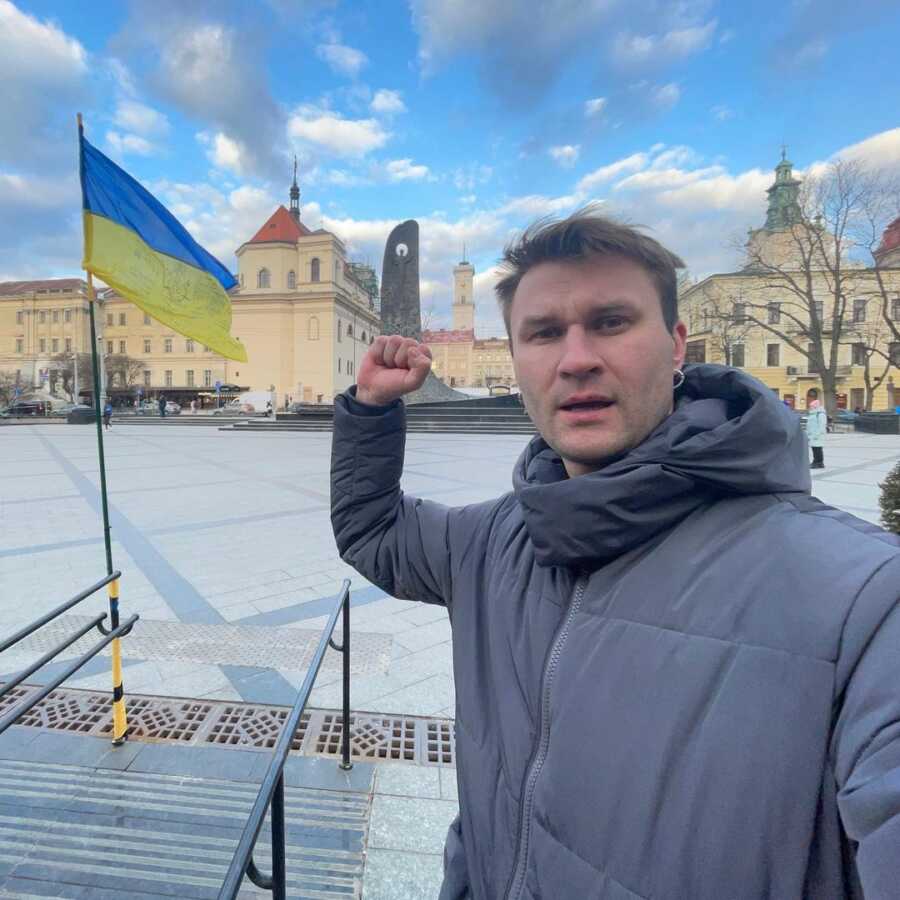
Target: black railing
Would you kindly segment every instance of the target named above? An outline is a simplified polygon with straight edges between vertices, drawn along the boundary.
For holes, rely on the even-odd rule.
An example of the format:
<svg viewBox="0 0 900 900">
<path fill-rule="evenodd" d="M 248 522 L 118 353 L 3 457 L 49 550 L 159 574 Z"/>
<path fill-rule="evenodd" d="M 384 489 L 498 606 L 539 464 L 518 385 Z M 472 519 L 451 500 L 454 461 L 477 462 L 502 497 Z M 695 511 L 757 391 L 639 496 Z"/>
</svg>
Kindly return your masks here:
<svg viewBox="0 0 900 900">
<path fill-rule="evenodd" d="M 272 758 L 218 896 L 218 900 L 236 900 L 245 874 L 258 887 L 272 892 L 274 900 L 286 900 L 286 887 L 284 792 L 283 769 L 297 728 L 328 647 L 342 653 L 343 685 L 342 756 L 339 766 L 346 771 L 353 767 L 350 758 L 349 696 L 350 678 L 350 609 L 350 581 L 345 579 L 338 599 L 323 632 L 310 666 L 288 718 L 275 746 Z M 261 874 L 253 859 L 254 848 L 267 812 L 271 805 L 272 875 Z M 334 644 L 332 636 L 338 617 L 342 612 L 343 638 L 341 645 Z"/>
<path fill-rule="evenodd" d="M 114 627 L 108 630 L 102 623 L 108 615 L 104 613 L 93 618 L 90 622 L 3 685 L 0 689 L 0 699 L 7 694 L 66 649 L 96 627 L 104 637 L 95 646 L 65 668 L 63 672 L 44 686 L 27 695 L 0 718 L 0 735 L 2 733 L 64 682 L 113 641 L 128 634 L 139 617 L 136 613 L 125 622 L 120 624 L 113 622 Z M 120 577 L 121 573 L 117 570 L 0 643 L 0 653 L 4 652 L 48 623 Z"/>
</svg>

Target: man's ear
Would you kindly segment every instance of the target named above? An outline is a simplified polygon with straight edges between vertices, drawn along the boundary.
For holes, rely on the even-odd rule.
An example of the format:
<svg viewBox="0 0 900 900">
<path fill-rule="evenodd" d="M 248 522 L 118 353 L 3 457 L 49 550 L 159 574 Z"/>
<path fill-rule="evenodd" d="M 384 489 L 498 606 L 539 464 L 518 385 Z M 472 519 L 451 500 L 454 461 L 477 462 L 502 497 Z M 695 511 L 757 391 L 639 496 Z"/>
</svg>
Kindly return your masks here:
<svg viewBox="0 0 900 900">
<path fill-rule="evenodd" d="M 683 322 L 679 321 L 676 324 L 672 334 L 674 343 L 673 356 L 673 368 L 681 369 L 684 363 L 686 348 L 687 329 Z"/>
</svg>

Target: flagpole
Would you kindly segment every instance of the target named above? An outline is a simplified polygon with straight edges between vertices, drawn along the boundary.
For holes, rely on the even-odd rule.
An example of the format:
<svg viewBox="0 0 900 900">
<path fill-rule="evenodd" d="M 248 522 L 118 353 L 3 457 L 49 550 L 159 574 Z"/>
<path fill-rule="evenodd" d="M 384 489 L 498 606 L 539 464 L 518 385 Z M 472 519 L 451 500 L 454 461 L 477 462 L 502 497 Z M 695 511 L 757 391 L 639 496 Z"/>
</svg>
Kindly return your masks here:
<svg viewBox="0 0 900 900">
<path fill-rule="evenodd" d="M 87 284 L 88 292 L 95 417 L 99 458 L 100 486 L 107 574 L 113 574 L 111 539 L 107 489 L 102 418 L 100 372 L 95 315 L 96 299 L 91 272 L 87 270 Z M 113 744 L 117 746 L 125 742 L 127 735 L 127 726 L 122 675 L 120 638 L 116 638 L 111 643 L 113 692 Z M 108 584 L 109 602 L 109 629 L 114 630 L 120 625 L 119 602 L 119 584 L 117 579 Z M 77 119 L 79 139 L 79 161 L 80 175 L 83 176 L 82 144 L 83 130 L 82 116 L 78 112 Z"/>
</svg>

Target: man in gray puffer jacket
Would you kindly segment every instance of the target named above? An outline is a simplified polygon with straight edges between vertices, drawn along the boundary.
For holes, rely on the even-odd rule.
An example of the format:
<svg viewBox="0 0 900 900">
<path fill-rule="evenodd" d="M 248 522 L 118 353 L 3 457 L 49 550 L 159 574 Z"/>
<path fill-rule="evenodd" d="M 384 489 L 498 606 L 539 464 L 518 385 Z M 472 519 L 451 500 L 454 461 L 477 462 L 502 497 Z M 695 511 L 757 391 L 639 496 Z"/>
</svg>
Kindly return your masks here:
<svg viewBox="0 0 900 900">
<path fill-rule="evenodd" d="M 361 366 L 358 385 L 336 399 L 332 470 L 332 522 L 342 557 L 393 596 L 447 605 L 453 632 L 460 814 L 448 833 L 441 898 L 616 900 L 777 900 L 900 897 L 900 549 L 896 537 L 811 498 L 806 443 L 797 420 L 763 384 L 736 370 L 704 364 L 682 368 L 686 331 L 677 318 L 675 267 L 681 263 L 654 240 L 589 212 L 534 227 L 506 254 L 507 275 L 498 285 L 522 398 L 539 432 L 516 464 L 512 492 L 494 501 L 454 509 L 403 495 L 400 487 L 406 431 L 402 395 L 422 384 L 431 364 L 428 347 L 408 338 L 378 337 Z"/>
</svg>

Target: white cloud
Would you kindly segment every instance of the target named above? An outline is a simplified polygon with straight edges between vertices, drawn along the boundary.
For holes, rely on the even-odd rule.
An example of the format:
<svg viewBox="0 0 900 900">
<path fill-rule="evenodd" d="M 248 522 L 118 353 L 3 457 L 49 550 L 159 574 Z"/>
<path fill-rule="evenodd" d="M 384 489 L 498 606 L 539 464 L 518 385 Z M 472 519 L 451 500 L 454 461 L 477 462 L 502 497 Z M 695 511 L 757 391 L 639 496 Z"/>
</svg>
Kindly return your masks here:
<svg viewBox="0 0 900 900">
<path fill-rule="evenodd" d="M 219 131 L 212 138 L 205 134 L 197 136 L 201 141 L 208 144 L 207 156 L 218 169 L 229 171 L 239 176 L 247 174 L 250 168 L 246 148 L 238 141 Z"/>
<path fill-rule="evenodd" d="M 713 106 L 710 110 L 710 112 L 715 119 L 719 121 L 726 121 L 734 117 L 734 113 L 731 108 L 724 104 L 720 104 Z"/>
<path fill-rule="evenodd" d="M 115 124 L 125 131 L 146 136 L 161 136 L 167 134 L 169 130 L 169 123 L 167 117 L 155 109 L 131 99 L 120 99 L 117 104 L 114 119 Z"/>
<path fill-rule="evenodd" d="M 105 138 L 109 148 L 116 156 L 123 156 L 127 154 L 134 154 L 144 156 L 149 156 L 156 152 L 157 148 L 143 137 L 133 134 L 121 134 L 115 131 L 107 131 Z"/>
<path fill-rule="evenodd" d="M 614 40 L 612 49 L 613 59 L 619 66 L 641 66 L 651 63 L 657 65 L 682 59 L 709 46 L 717 25 L 716 20 L 712 20 L 703 25 L 676 28 L 661 34 L 635 34 L 627 32 L 619 33 Z"/>
<path fill-rule="evenodd" d="M 801 45 L 792 55 L 793 57 L 791 61 L 794 66 L 801 68 L 816 63 L 824 57 L 829 48 L 828 42 L 823 38 L 814 38 Z"/>
<path fill-rule="evenodd" d="M 667 84 L 655 87 L 651 92 L 651 96 L 655 104 L 659 109 L 664 110 L 670 109 L 676 105 L 680 99 L 681 95 L 680 87 L 676 83 L 672 82 Z"/>
<path fill-rule="evenodd" d="M 477 201 L 477 195 L 473 194 L 467 194 L 469 195 L 460 196 L 459 201 L 462 204 L 468 206 L 474 205 Z"/>
<path fill-rule="evenodd" d="M 585 101 L 584 108 L 585 116 L 591 118 L 600 114 L 607 105 L 607 99 L 603 97 L 599 97 Z"/>
<path fill-rule="evenodd" d="M 69 36 L 57 25 L 50 21 L 44 22 L 23 12 L 7 0 L 0 0 L 0 82 L 3 92 L 3 113 L 0 119 L 0 163 L 8 162 L 36 169 L 43 168 L 51 159 L 69 158 L 75 105 L 83 97 L 88 73 L 88 53 L 79 41 Z"/>
<path fill-rule="evenodd" d="M 558 197 L 549 197 L 542 195 L 529 195 L 516 198 L 506 203 L 497 210 L 500 215 L 529 219 L 533 219 L 571 211 L 579 205 L 581 198 L 580 193 Z"/>
<path fill-rule="evenodd" d="M 580 154 L 580 145 L 560 145 L 549 148 L 548 153 L 560 166 L 567 168 L 574 166 L 578 159 Z"/>
<path fill-rule="evenodd" d="M 386 165 L 386 171 L 389 179 L 395 182 L 411 180 L 421 180 L 429 176 L 430 171 L 428 167 L 424 165 L 414 165 L 410 158 L 389 161 Z"/>
<path fill-rule="evenodd" d="M 383 146 L 391 136 L 376 119 L 361 119 L 355 120 L 345 119 L 335 112 L 309 107 L 300 107 L 290 118 L 288 124 L 288 132 L 291 137 L 311 143 L 337 156 L 348 157 L 359 157 Z"/>
<path fill-rule="evenodd" d="M 622 174 L 637 171 L 645 167 L 649 161 L 649 157 L 645 152 L 636 153 L 595 170 L 582 178 L 576 186 L 579 193 L 587 194 L 599 187 L 613 180 Z"/>
<path fill-rule="evenodd" d="M 399 91 L 384 89 L 379 89 L 375 94 L 370 104 L 370 108 L 373 113 L 391 115 L 405 113 L 407 109 L 403 101 Z"/>
<path fill-rule="evenodd" d="M 874 135 L 862 141 L 839 150 L 834 156 L 858 161 L 876 169 L 895 169 L 900 175 L 900 126 Z"/>
<path fill-rule="evenodd" d="M 489 181 L 493 174 L 493 167 L 481 164 L 470 164 L 469 166 L 457 168 L 453 173 L 453 184 L 457 189 L 471 191 L 478 185 L 483 184 Z"/>
<path fill-rule="evenodd" d="M 334 72 L 354 78 L 368 62 L 367 56 L 360 50 L 338 43 L 319 44 L 316 49 L 317 56 L 328 64 Z"/>
</svg>

